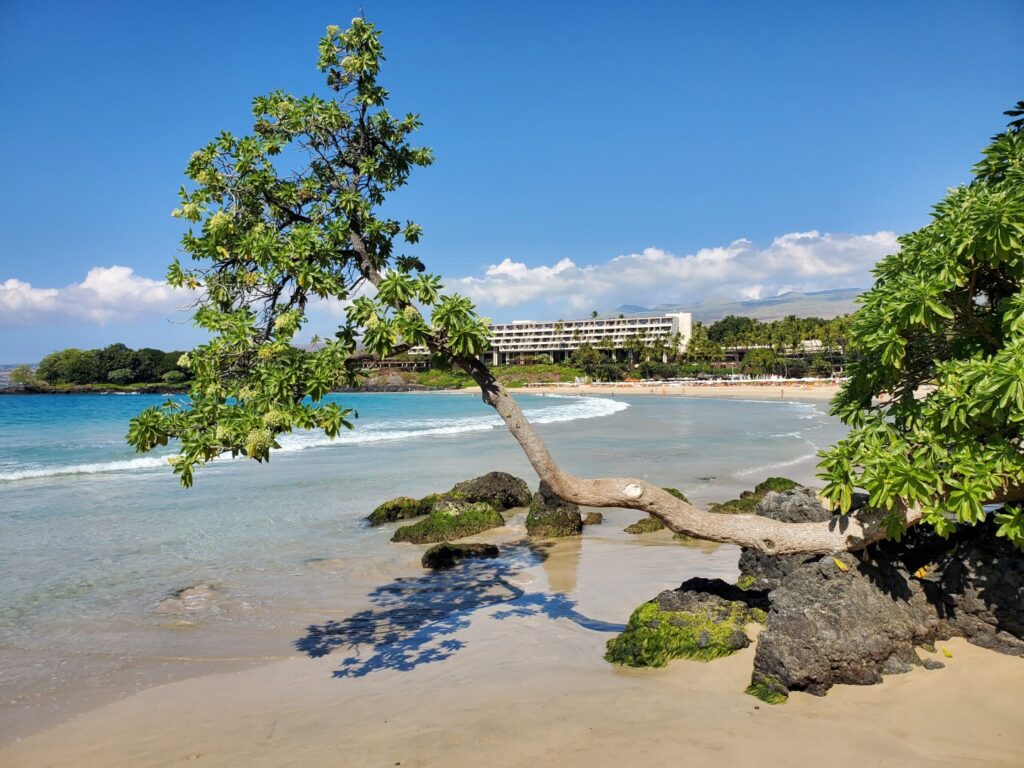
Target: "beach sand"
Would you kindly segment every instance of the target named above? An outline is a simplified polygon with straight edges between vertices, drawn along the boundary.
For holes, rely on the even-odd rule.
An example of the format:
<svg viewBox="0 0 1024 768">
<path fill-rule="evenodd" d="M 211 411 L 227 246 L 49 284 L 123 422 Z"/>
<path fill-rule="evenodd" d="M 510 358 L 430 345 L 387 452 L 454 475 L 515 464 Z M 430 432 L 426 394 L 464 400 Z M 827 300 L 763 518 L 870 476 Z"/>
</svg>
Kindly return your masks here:
<svg viewBox="0 0 1024 768">
<path fill-rule="evenodd" d="M 727 384 L 683 385 L 617 382 L 597 385 L 592 384 L 532 385 L 512 390 L 513 393 L 560 395 L 641 396 L 730 398 L 752 400 L 774 400 L 829 401 L 839 390 L 841 385 L 828 383 L 778 382 Z M 463 390 L 447 390 L 451 393 L 479 394 L 479 388 L 468 387 Z"/>
<path fill-rule="evenodd" d="M 208 675 L 146 690 L 5 746 L 0 752 L 0 766 L 43 766 L 441 766 L 722 766 L 745 765 L 840 766 L 1019 765 L 1024 743 L 1019 693 L 1024 687 L 1024 661 L 973 647 L 958 639 L 939 644 L 938 658 L 947 668 L 886 677 L 881 686 L 838 686 L 823 698 L 795 693 L 786 705 L 771 707 L 743 693 L 750 676 L 754 647 L 709 664 L 679 660 L 660 670 L 625 670 L 602 661 L 603 645 L 635 604 L 638 590 L 649 597 L 668 584 L 663 572 L 678 548 L 664 531 L 625 541 L 620 526 L 636 515 L 612 512 L 599 535 L 547 545 L 547 559 L 508 576 L 508 585 L 525 593 L 517 601 L 496 603 L 417 627 L 400 642 L 404 652 L 396 656 L 385 642 L 353 654 L 343 647 L 318 658 L 300 656 L 236 672 Z M 706 576 L 735 577 L 734 548 L 705 546 Z"/>
</svg>

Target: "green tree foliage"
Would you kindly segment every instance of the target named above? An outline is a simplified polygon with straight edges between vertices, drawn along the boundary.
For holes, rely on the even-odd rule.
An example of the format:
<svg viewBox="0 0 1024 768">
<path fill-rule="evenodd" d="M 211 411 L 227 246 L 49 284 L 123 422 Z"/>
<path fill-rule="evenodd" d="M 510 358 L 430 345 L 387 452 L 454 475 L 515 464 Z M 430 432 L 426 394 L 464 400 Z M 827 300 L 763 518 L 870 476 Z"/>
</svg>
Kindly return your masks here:
<svg viewBox="0 0 1024 768">
<path fill-rule="evenodd" d="M 191 484 L 196 467 L 223 453 L 267 461 L 279 435 L 297 428 L 322 428 L 330 437 L 350 426 L 351 411 L 321 400 L 335 386 L 353 383 L 359 367 L 355 344 L 360 337 L 367 351 L 382 358 L 426 343 L 441 363 L 481 354 L 489 344 L 488 325 L 465 296 L 440 294 L 441 278 L 425 272 L 420 260 L 397 251 L 420 240 L 421 228 L 412 221 L 401 222 L 379 213 L 386 195 L 405 184 L 412 168 L 432 163 L 431 151 L 408 143 L 421 122 L 414 113 L 395 118 L 385 107 L 389 93 L 376 80 L 383 58 L 379 32 L 360 17 L 346 31 L 330 26 L 319 44 L 318 69 L 325 75 L 328 94 L 299 97 L 278 90 L 253 100 L 253 132 L 242 137 L 225 132 L 193 155 L 185 171 L 191 183 L 180 191 L 181 204 L 174 214 L 191 225 L 181 244 L 194 264 L 171 263 L 168 282 L 200 290 L 202 299 L 193 319 L 213 337 L 184 360 L 195 377 L 188 409 L 170 402 L 142 413 L 131 422 L 128 441 L 142 452 L 177 438 L 180 452 L 172 462 L 184 485 Z M 308 304 L 316 299 L 350 300 L 347 319 L 334 337 L 306 353 L 292 344 L 305 322 Z M 375 296 L 354 294 L 366 282 L 377 284 Z"/>
<path fill-rule="evenodd" d="M 38 380 L 35 374 L 28 365 L 19 365 L 12 370 L 10 374 L 10 382 L 20 385 L 30 385 L 37 384 Z"/>
<path fill-rule="evenodd" d="M 1024 295 L 1024 133 L 1019 122 L 995 137 L 974 169 L 973 182 L 951 189 L 936 207 L 929 225 L 900 238 L 900 251 L 883 259 L 874 270 L 875 284 L 864 297 L 851 334 L 860 356 L 849 368 L 850 379 L 834 402 L 833 412 L 853 428 L 847 437 L 823 454 L 822 466 L 827 495 L 848 510 L 855 487 L 868 491 L 870 505 L 889 512 L 888 534 L 898 538 L 904 526 L 905 508 L 920 506 L 924 517 L 940 534 L 947 534 L 958 524 L 976 524 L 988 518 L 987 503 L 996 501 L 1019 502 L 1024 481 Z M 1011 502 L 996 514 L 999 534 L 1024 547 L 1024 512 Z"/>
<path fill-rule="evenodd" d="M 52 353 L 42 360 L 36 372 L 38 379 L 52 385 L 63 384 L 95 384 L 110 383 L 127 384 L 139 382 L 149 383 L 164 380 L 163 375 L 173 370 L 185 375 L 177 363 L 183 352 L 165 352 L 154 349 L 132 350 L 119 342 L 99 350 L 82 350 L 71 348 Z"/>
</svg>

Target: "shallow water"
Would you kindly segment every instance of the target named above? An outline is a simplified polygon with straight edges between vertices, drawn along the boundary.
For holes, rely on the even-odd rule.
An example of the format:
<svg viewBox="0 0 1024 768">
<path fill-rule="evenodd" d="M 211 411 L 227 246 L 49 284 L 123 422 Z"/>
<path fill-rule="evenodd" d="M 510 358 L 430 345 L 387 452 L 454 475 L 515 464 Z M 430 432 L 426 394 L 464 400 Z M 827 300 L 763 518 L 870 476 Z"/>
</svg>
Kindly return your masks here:
<svg viewBox="0 0 1024 768">
<path fill-rule="evenodd" d="M 382 586 L 400 578 L 419 579 L 421 547 L 389 544 L 391 528 L 367 529 L 362 518 L 385 498 L 444 490 L 456 482 L 498 468 L 536 482 L 535 476 L 496 416 L 471 395 L 340 395 L 337 400 L 359 412 L 356 430 L 333 442 L 313 433 L 290 437 L 268 467 L 244 461 L 219 461 L 200 471 L 194 489 L 182 491 L 162 456 L 136 456 L 122 441 L 130 416 L 162 398 L 154 396 L 15 396 L 0 398 L 0 569 L 0 681 L 5 693 L 0 709 L 0 736 L 9 737 L 138 688 L 234 664 L 252 664 L 295 654 L 312 628 L 372 608 Z M 696 502 L 721 500 L 773 473 L 811 481 L 813 454 L 843 433 L 822 404 L 673 398 L 600 398 L 521 396 L 520 401 L 566 469 L 583 475 L 627 474 L 683 489 Z M 619 560 L 637 547 L 636 569 L 668 587 L 690 574 L 726 575 L 735 571 L 735 548 L 680 547 L 667 536 L 642 540 L 620 533 L 638 514 L 612 510 L 605 525 L 587 529 L 579 555 L 561 553 L 549 563 L 537 549 L 508 560 L 509 579 L 526 578 L 542 563 L 547 582 L 536 589 L 573 598 L 579 582 L 596 579 L 607 559 L 597 551 L 615 551 Z M 632 595 L 623 579 L 622 594 L 596 608 L 604 622 L 625 620 L 629 606 L 651 595 Z M 507 540 L 523 536 L 521 514 L 494 537 Z M 466 584 L 455 583 L 452 594 L 464 594 Z"/>
</svg>

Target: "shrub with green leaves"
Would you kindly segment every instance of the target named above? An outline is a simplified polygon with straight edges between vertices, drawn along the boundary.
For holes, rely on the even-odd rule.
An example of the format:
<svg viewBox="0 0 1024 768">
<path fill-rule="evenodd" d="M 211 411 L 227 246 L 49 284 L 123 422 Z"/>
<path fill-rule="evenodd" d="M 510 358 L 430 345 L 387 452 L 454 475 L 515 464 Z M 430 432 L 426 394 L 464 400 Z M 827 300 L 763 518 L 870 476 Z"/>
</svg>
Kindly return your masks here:
<svg viewBox="0 0 1024 768">
<path fill-rule="evenodd" d="M 853 428 L 846 438 L 822 454 L 821 476 L 827 483 L 824 493 L 846 512 L 858 487 L 868 492 L 869 506 L 886 512 L 886 534 L 898 539 L 908 523 L 920 519 L 946 536 L 959 524 L 974 525 L 988 518 L 987 503 L 1006 503 L 996 515 L 997 533 L 1024 548 L 1024 514 L 1018 504 L 1024 497 L 1024 290 L 1024 101 L 1007 114 L 1014 118 L 1006 130 L 993 138 L 974 170 L 973 182 L 953 188 L 934 209 L 930 224 L 899 239 L 901 249 L 876 265 L 874 286 L 863 297 L 851 334 L 860 356 L 848 369 L 850 378 L 834 402 L 833 413 Z"/>
</svg>

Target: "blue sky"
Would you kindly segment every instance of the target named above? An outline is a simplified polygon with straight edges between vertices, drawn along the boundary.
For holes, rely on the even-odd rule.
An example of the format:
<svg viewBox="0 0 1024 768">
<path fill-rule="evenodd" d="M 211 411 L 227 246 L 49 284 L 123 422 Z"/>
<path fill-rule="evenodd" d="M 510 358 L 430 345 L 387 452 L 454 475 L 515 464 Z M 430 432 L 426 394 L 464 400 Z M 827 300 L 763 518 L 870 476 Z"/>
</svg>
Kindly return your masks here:
<svg viewBox="0 0 1024 768">
<path fill-rule="evenodd" d="M 387 61 L 383 76 L 397 111 L 416 110 L 426 123 L 420 137 L 438 157 L 393 198 L 393 213 L 418 220 L 426 229 L 419 256 L 497 319 L 571 316 L 592 307 L 765 295 L 784 290 L 867 286 L 869 264 L 892 248 L 894 236 L 920 226 L 946 188 L 966 180 L 982 146 L 1006 121 L 1000 113 L 1024 96 L 1024 4 L 1017 2 L 790 3 L 394 2 L 362 0 L 367 17 L 383 29 Z M 314 65 L 316 41 L 327 23 L 346 24 L 361 4 L 341 2 L 263 3 L 9 2 L 0 3 L 0 148 L 0 362 L 32 361 L 55 348 L 113 342 L 184 348 L 197 338 L 160 282 L 182 231 L 170 214 L 188 155 L 222 129 L 246 131 L 250 97 L 278 87 L 302 93 L 321 87 Z M 314 322 L 328 329 L 332 314 L 326 312 Z"/>
</svg>

